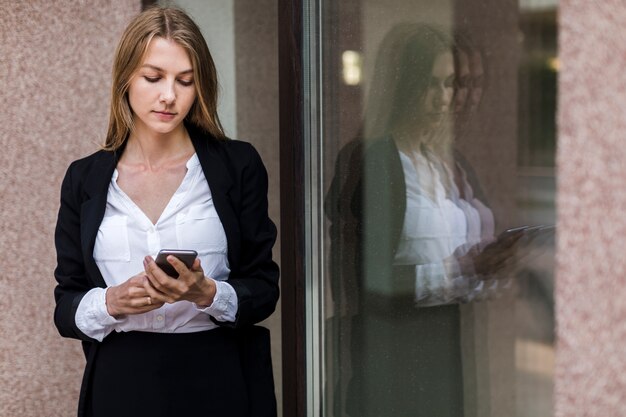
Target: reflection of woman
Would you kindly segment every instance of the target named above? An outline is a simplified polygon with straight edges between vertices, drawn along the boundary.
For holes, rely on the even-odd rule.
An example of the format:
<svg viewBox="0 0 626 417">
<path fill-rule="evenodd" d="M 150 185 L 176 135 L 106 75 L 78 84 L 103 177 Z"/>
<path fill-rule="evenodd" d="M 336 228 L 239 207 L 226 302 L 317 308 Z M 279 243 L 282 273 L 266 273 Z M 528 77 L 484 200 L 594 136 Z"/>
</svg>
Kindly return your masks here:
<svg viewBox="0 0 626 417">
<path fill-rule="evenodd" d="M 463 414 L 463 393 L 458 302 L 469 301 L 494 289 L 482 279 L 499 270 L 507 255 L 495 250 L 482 251 L 484 244 L 492 238 L 494 227 L 492 213 L 483 202 L 469 169 L 457 160 L 453 147 L 451 119 L 454 93 L 455 73 L 451 41 L 440 31 L 425 25 L 402 25 L 393 29 L 383 41 L 370 91 L 363 135 L 366 143 L 362 162 L 352 168 L 360 174 L 357 186 L 336 180 L 331 191 L 341 194 L 339 200 L 350 198 L 350 214 L 345 213 L 346 203 L 337 204 L 337 214 L 347 225 L 353 218 L 360 269 L 355 272 L 359 287 L 359 313 L 354 320 L 353 339 L 353 377 L 348 408 L 352 415 L 414 415 L 459 416 Z M 350 247 L 350 236 L 341 236 L 342 245 Z M 355 189 L 348 197 L 344 191 Z"/>
<path fill-rule="evenodd" d="M 216 111 L 217 80 L 212 58 L 197 26 L 181 11 L 170 8 L 153 8 L 137 16 L 125 30 L 115 56 L 110 123 L 104 149 L 71 164 L 63 182 L 55 239 L 57 251 L 55 323 L 61 335 L 82 340 L 87 359 L 79 414 L 94 416 L 139 416 L 225 415 L 236 416 L 276 415 L 269 352 L 255 351 L 259 361 L 247 350 L 243 338 L 261 339 L 260 348 L 267 348 L 267 335 L 251 325 L 268 317 L 274 310 L 278 296 L 278 268 L 270 256 L 277 232 L 267 215 L 267 175 L 257 152 L 247 143 L 228 140 L 223 134 Z M 171 255 L 168 260 L 180 274 L 177 280 L 165 274 L 152 259 L 160 248 L 194 249 L 199 255 L 190 269 Z M 255 390 L 255 383 L 261 382 L 262 391 Z"/>
</svg>

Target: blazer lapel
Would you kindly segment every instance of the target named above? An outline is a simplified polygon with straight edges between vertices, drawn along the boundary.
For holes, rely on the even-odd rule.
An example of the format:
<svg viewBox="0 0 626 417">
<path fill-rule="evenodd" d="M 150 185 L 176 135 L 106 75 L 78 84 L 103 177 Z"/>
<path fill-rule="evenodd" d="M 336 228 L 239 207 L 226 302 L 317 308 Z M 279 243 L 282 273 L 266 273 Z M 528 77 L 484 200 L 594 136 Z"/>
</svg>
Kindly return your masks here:
<svg viewBox="0 0 626 417">
<path fill-rule="evenodd" d="M 93 280 L 95 285 L 104 288 L 106 284 L 98 267 L 93 257 L 93 253 L 97 232 L 104 216 L 106 207 L 106 200 L 110 181 L 117 162 L 115 154 L 111 152 L 103 152 L 100 156 L 94 163 L 85 180 L 84 187 L 84 191 L 86 195 L 86 199 L 81 206 L 81 242 L 85 264 L 88 274 Z"/>
<path fill-rule="evenodd" d="M 233 188 L 233 180 L 230 169 L 225 162 L 224 152 L 219 143 L 214 138 L 203 135 L 194 128 L 188 125 L 188 131 L 199 159 L 206 179 L 210 188 L 216 210 L 225 230 L 228 244 L 228 257 L 231 268 L 238 264 L 240 249 L 240 237 L 238 217 L 235 212 L 235 206 L 231 192 Z"/>
</svg>

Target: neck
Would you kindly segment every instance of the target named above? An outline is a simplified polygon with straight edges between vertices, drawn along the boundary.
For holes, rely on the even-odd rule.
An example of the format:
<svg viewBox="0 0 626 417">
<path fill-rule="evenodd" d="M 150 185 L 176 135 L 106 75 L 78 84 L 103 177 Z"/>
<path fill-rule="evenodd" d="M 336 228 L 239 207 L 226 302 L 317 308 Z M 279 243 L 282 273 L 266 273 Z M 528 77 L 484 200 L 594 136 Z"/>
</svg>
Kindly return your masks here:
<svg viewBox="0 0 626 417">
<path fill-rule="evenodd" d="M 129 138 L 123 157 L 127 163 L 134 164 L 142 164 L 154 170 L 167 165 L 171 162 L 177 160 L 182 157 L 188 157 L 193 153 L 194 149 L 187 131 L 182 123 L 174 130 L 167 133 L 161 133 L 150 130 L 141 125 L 136 125 Z"/>
<path fill-rule="evenodd" d="M 434 154 L 440 159 L 448 161 L 451 159 L 453 142 L 452 132 L 444 125 L 428 128 L 419 129 L 415 125 L 397 124 L 391 132 L 398 148 L 404 151 L 421 152 L 425 149 Z"/>
<path fill-rule="evenodd" d="M 413 124 L 405 123 L 398 123 L 391 131 L 392 134 L 397 146 L 403 150 L 419 150 L 421 146 L 427 143 L 428 131 L 418 127 Z"/>
</svg>

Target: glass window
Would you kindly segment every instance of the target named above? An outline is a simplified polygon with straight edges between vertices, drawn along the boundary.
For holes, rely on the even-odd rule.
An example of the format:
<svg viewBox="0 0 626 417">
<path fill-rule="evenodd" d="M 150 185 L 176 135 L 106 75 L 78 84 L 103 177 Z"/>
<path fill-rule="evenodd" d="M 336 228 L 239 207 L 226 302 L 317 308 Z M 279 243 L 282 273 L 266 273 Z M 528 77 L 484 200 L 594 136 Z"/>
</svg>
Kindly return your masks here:
<svg viewBox="0 0 626 417">
<path fill-rule="evenodd" d="M 316 0 L 305 4 L 307 58 L 304 63 L 310 114 L 306 135 L 309 143 L 311 221 L 309 271 L 309 288 L 314 290 L 309 310 L 310 399 L 323 416 L 551 416 L 554 354 L 553 276 L 555 219 L 555 117 L 557 64 L 556 1 L 522 0 L 518 3 L 493 0 L 448 1 L 404 0 Z"/>
</svg>

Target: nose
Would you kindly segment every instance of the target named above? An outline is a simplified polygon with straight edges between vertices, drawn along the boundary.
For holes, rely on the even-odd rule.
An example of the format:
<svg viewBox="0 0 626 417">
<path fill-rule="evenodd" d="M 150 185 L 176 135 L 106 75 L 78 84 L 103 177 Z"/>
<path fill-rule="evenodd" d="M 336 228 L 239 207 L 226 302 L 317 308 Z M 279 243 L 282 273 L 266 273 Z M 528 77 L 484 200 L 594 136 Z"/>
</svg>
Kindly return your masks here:
<svg viewBox="0 0 626 417">
<path fill-rule="evenodd" d="M 172 104 L 175 102 L 176 96 L 174 86 L 174 82 L 167 82 L 163 83 L 163 88 L 160 95 L 160 102 L 162 102 L 168 105 Z"/>
<path fill-rule="evenodd" d="M 453 93 L 453 88 L 442 84 L 436 86 L 436 91 L 434 96 L 433 103 L 436 107 L 442 111 L 446 111 L 449 107 L 452 101 Z"/>
</svg>

